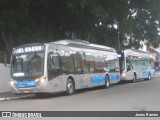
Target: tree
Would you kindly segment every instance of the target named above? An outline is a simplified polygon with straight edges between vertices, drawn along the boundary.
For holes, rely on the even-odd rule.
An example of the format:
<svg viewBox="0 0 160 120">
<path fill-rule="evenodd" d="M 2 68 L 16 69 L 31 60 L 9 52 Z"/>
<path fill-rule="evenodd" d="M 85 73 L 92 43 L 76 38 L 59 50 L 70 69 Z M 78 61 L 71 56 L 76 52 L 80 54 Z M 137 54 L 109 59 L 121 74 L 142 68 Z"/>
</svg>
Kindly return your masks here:
<svg viewBox="0 0 160 120">
<path fill-rule="evenodd" d="M 115 47 L 116 49 L 133 47 L 138 48 L 140 45 L 140 41 L 146 39 L 156 47 L 158 46 L 160 41 L 158 31 L 159 26 L 160 12 L 160 7 L 159 9 L 160 1 L 158 0 L 24 0 L 0 0 L 0 41 L 5 44 L 6 50 L 10 53 L 12 48 L 21 44 L 36 42 L 48 42 L 61 39 L 74 38 L 83 39 L 92 42 L 104 45 Z"/>
</svg>

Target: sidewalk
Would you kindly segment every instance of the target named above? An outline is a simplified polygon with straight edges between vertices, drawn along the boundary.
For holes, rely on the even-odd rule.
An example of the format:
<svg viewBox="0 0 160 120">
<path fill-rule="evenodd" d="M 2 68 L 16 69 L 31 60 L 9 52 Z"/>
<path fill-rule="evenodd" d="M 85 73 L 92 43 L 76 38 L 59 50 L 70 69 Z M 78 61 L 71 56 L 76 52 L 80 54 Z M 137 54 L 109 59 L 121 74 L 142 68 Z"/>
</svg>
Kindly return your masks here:
<svg viewBox="0 0 160 120">
<path fill-rule="evenodd" d="M 14 95 L 10 92 L 3 92 L 5 93 L 0 93 L 0 98 L 11 97 L 15 97 L 17 95 Z"/>
</svg>

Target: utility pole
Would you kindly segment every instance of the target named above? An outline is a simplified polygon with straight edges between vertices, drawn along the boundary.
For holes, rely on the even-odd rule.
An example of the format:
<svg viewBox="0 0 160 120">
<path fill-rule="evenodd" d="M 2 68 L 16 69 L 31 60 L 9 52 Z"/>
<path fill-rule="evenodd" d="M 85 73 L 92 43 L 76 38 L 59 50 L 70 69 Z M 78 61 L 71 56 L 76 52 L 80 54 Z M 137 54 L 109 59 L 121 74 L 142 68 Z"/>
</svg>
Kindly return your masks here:
<svg viewBox="0 0 160 120">
<path fill-rule="evenodd" d="M 118 39 L 118 45 L 117 46 L 119 51 L 120 49 L 120 31 L 119 26 L 119 22 L 117 20 L 117 27 L 118 33 L 117 31 L 118 36 L 117 41 Z"/>
</svg>

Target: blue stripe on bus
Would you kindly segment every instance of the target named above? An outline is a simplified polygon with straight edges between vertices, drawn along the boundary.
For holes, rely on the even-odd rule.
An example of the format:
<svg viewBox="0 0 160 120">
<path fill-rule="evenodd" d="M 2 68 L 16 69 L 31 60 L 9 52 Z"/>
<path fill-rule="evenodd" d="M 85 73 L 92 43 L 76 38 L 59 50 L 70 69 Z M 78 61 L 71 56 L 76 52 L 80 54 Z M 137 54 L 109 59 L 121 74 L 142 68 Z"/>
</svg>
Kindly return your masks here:
<svg viewBox="0 0 160 120">
<path fill-rule="evenodd" d="M 37 86 L 37 82 L 36 82 L 33 80 L 27 80 L 23 81 L 20 81 L 15 84 L 16 87 L 22 88 L 35 87 Z"/>
<path fill-rule="evenodd" d="M 149 73 L 148 71 L 146 71 L 142 73 L 142 76 L 149 76 Z M 150 72 L 151 77 L 152 76 L 156 75 L 155 74 L 155 71 L 151 71 L 153 72 Z"/>
<path fill-rule="evenodd" d="M 105 82 L 105 76 L 103 75 L 99 75 L 91 77 L 91 83 L 95 83 L 94 84 Z"/>
<path fill-rule="evenodd" d="M 142 76 L 149 76 L 149 72 L 148 71 L 144 71 L 142 74 Z"/>
<path fill-rule="evenodd" d="M 119 80 L 119 75 L 110 75 L 110 79 L 111 81 L 118 80 Z"/>
<path fill-rule="evenodd" d="M 103 75 L 96 75 L 98 76 L 91 77 L 91 83 L 98 84 L 96 83 L 101 83 L 105 82 L 105 76 Z M 113 81 L 119 80 L 119 75 L 110 75 L 110 80 Z"/>
</svg>

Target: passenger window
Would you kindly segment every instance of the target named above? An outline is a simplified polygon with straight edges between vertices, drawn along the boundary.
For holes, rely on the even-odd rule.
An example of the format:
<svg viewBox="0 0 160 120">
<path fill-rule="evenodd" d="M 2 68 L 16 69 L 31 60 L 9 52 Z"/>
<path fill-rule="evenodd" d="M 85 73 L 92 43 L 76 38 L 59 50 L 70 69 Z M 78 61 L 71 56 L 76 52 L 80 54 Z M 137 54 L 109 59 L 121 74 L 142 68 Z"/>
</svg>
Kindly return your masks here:
<svg viewBox="0 0 160 120">
<path fill-rule="evenodd" d="M 67 73 L 73 73 L 74 71 L 74 60 L 73 62 L 74 58 L 73 59 L 74 55 L 74 54 L 69 53 L 71 52 L 65 51 L 66 52 L 62 51 L 60 53 L 61 66 L 62 72 Z"/>
<path fill-rule="evenodd" d="M 94 55 L 95 65 L 95 72 L 100 73 L 100 72 L 104 72 L 104 67 L 107 67 L 104 61 L 105 61 L 103 56 L 101 55 Z"/>
<path fill-rule="evenodd" d="M 93 73 L 94 71 L 94 58 L 92 54 L 90 53 L 85 53 L 85 66 L 84 64 L 85 72 L 88 73 Z"/>
<path fill-rule="evenodd" d="M 83 65 L 82 54 L 81 54 L 77 52 L 77 53 L 74 54 L 74 59 L 75 69 L 75 73 L 82 73 L 83 71 Z"/>
<path fill-rule="evenodd" d="M 109 72 L 119 72 L 118 60 L 114 60 L 110 61 L 107 61 L 107 64 Z"/>
</svg>

